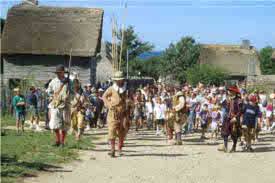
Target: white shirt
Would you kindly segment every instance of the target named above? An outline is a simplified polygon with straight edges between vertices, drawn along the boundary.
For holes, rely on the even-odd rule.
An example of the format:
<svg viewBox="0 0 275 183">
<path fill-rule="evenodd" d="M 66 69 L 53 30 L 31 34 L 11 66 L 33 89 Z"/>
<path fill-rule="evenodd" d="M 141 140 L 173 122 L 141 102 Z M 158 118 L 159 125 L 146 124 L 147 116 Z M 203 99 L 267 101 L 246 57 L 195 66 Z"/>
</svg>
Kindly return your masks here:
<svg viewBox="0 0 275 183">
<path fill-rule="evenodd" d="M 61 80 L 57 78 L 56 78 L 52 79 L 52 80 L 49 84 L 48 88 L 47 88 L 46 92 L 51 96 L 60 89 L 60 88 L 62 84 Z"/>
<path fill-rule="evenodd" d="M 156 103 L 154 107 L 154 112 L 156 120 L 157 119 L 165 119 L 166 107 L 166 105 L 164 104 L 160 104 Z"/>
<path fill-rule="evenodd" d="M 145 106 L 146 110 L 146 113 L 153 113 L 153 103 L 151 102 L 146 102 Z"/>
</svg>

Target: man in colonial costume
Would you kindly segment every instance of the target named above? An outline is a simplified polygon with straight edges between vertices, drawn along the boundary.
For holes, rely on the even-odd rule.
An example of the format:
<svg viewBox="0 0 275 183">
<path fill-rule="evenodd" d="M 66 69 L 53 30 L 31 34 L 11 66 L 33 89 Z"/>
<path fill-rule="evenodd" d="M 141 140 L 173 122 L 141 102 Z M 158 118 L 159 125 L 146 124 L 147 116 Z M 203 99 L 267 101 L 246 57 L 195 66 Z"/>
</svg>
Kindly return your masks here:
<svg viewBox="0 0 275 183">
<path fill-rule="evenodd" d="M 178 145 L 182 145 L 182 139 L 181 141 L 182 131 L 182 127 L 184 123 L 185 119 L 186 121 L 186 116 L 185 112 L 186 108 L 185 98 L 183 92 L 179 91 L 178 91 L 174 97 L 173 100 L 173 110 L 175 117 L 174 129 L 175 131 L 175 140 L 176 140 L 175 144 Z"/>
<path fill-rule="evenodd" d="M 70 125 L 70 101 L 69 97 L 70 87 L 69 82 L 72 82 L 69 80 L 70 79 L 65 77 L 65 67 L 62 65 L 57 65 L 55 74 L 56 72 L 57 77 L 52 80 L 49 84 L 47 91 L 47 92 L 50 97 L 50 102 L 48 108 L 49 106 L 50 120 L 49 125 L 50 129 L 54 131 L 56 136 L 56 141 L 55 146 L 64 146 L 65 139 L 66 133 Z"/>
<path fill-rule="evenodd" d="M 85 125 L 84 121 L 85 115 L 85 106 L 87 106 L 88 101 L 84 99 L 86 98 L 81 90 L 81 88 L 80 83 L 78 79 L 74 79 L 73 82 L 73 87 L 72 87 L 74 92 L 71 98 L 72 98 L 71 103 L 71 127 L 74 134 L 75 134 L 76 140 L 80 140 L 80 136 L 81 136 L 84 130 Z"/>
<path fill-rule="evenodd" d="M 223 104 L 227 107 L 226 111 L 228 111 L 228 114 L 226 114 L 223 120 L 222 125 L 221 134 L 224 140 L 224 145 L 225 146 L 218 150 L 221 150 L 227 152 L 228 140 L 228 136 L 230 135 L 233 142 L 233 145 L 230 151 L 231 152 L 235 152 L 238 138 L 241 137 L 241 125 L 240 121 L 242 105 L 240 95 L 240 91 L 238 87 L 233 86 L 228 88 L 228 95 L 229 95 L 226 101 L 226 104 Z"/>
<path fill-rule="evenodd" d="M 124 80 L 123 74 L 121 71 L 117 71 L 112 79 L 114 83 L 114 84 L 107 89 L 103 95 L 102 99 L 103 99 L 105 105 L 108 109 L 107 121 L 108 125 L 108 137 L 110 142 L 111 148 L 111 152 L 108 154 L 112 157 L 115 157 L 115 141 L 117 137 L 119 138 L 118 147 L 119 156 L 121 153 L 123 145 L 125 136 L 126 138 L 127 127 L 125 127 L 125 121 L 129 120 L 126 100 L 127 99 L 126 84 Z"/>
</svg>

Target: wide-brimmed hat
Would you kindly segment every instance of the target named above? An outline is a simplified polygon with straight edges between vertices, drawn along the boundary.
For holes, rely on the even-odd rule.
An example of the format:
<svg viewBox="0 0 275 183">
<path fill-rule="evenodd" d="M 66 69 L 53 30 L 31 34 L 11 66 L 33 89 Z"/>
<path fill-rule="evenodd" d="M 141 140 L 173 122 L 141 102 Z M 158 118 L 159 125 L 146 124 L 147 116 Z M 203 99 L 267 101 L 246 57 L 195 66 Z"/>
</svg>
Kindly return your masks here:
<svg viewBox="0 0 275 183">
<path fill-rule="evenodd" d="M 61 64 L 60 64 L 56 66 L 56 71 L 53 73 L 57 73 L 66 72 L 65 70 L 65 66 Z"/>
<path fill-rule="evenodd" d="M 116 71 L 113 76 L 112 79 L 114 81 L 124 80 L 125 79 L 123 74 L 124 73 L 120 71 Z"/>
<path fill-rule="evenodd" d="M 232 86 L 227 89 L 227 90 L 234 93 L 239 94 L 240 94 L 240 89 L 239 88 L 235 86 Z"/>
<path fill-rule="evenodd" d="M 184 95 L 182 91 L 178 91 L 176 94 L 177 97 L 182 96 Z"/>
</svg>

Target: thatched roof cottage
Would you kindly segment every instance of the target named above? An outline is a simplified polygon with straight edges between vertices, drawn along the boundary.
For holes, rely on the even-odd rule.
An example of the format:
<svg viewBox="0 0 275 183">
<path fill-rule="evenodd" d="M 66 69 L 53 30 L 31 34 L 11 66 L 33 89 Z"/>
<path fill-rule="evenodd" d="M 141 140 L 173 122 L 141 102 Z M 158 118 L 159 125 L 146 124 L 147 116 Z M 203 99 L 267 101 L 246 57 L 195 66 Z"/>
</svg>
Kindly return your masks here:
<svg viewBox="0 0 275 183">
<path fill-rule="evenodd" d="M 71 53 L 72 59 L 72 65 L 71 70 L 78 72 L 82 82 L 96 83 L 97 57 L 100 52 L 101 46 L 103 14 L 103 10 L 94 8 L 76 8 L 54 7 L 40 6 L 30 3 L 22 3 L 11 8 L 8 13 L 1 40 L 1 52 L 3 57 L 4 71 L 4 82 L 7 83 L 12 79 L 19 79 L 27 78 L 31 76 L 37 80 L 44 82 L 51 78 L 56 65 L 61 64 L 68 66 L 69 58 Z"/>
<path fill-rule="evenodd" d="M 206 44 L 202 44 L 202 48 L 200 58 L 200 64 L 209 64 L 221 68 L 225 70 L 230 74 L 233 79 L 244 79 L 248 76 L 253 76 L 261 74 L 260 69 L 260 63 L 258 54 L 256 49 L 248 44 L 246 40 L 243 44 L 239 45 L 228 45 Z"/>
</svg>

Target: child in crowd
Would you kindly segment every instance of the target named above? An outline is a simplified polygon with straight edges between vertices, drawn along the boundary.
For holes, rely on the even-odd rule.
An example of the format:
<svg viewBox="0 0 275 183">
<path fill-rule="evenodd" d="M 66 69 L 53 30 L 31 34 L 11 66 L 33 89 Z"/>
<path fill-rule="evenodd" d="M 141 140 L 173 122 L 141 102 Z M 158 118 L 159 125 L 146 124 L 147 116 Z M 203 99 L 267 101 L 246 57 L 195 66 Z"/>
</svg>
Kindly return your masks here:
<svg viewBox="0 0 275 183">
<path fill-rule="evenodd" d="M 196 112 L 195 127 L 195 131 L 197 131 L 199 129 L 200 119 L 201 103 L 202 102 L 198 102 L 195 110 Z"/>
<path fill-rule="evenodd" d="M 161 131 L 160 132 L 160 128 L 161 126 L 163 130 L 164 129 L 165 121 L 166 110 L 166 106 L 162 101 L 160 97 L 157 97 L 156 103 L 154 107 L 154 117 L 156 121 L 157 128 L 156 133 L 156 135 L 160 135 Z"/>
<path fill-rule="evenodd" d="M 87 104 L 86 107 L 85 116 L 85 120 L 87 123 L 86 129 L 84 130 L 89 131 L 91 128 L 91 124 L 94 117 L 93 107 L 91 105 Z"/>
<path fill-rule="evenodd" d="M 256 126 L 257 118 L 259 114 L 259 108 L 257 104 L 257 99 L 255 95 L 251 95 L 249 98 L 249 103 L 244 105 L 243 110 L 243 127 L 245 134 L 244 133 L 246 145 L 245 150 L 250 151 L 248 152 L 253 152 L 253 150 L 251 146 L 251 142 L 255 135 Z"/>
<path fill-rule="evenodd" d="M 30 120 L 31 124 L 30 125 L 30 129 L 34 129 L 38 131 L 39 131 L 43 130 L 39 127 L 39 119 L 38 102 L 38 97 L 36 95 L 36 90 L 34 86 L 30 87 L 30 92 L 27 96 L 28 111 L 30 115 Z"/>
<path fill-rule="evenodd" d="M 221 115 L 219 111 L 219 108 L 216 104 L 213 108 L 212 112 L 211 113 L 211 139 L 213 140 L 217 140 L 218 131 L 219 125 L 221 119 Z"/>
<path fill-rule="evenodd" d="M 25 114 L 26 113 L 25 108 L 26 103 L 25 100 L 24 96 L 20 94 L 20 89 L 18 88 L 16 88 L 14 89 L 15 95 L 12 100 L 13 108 L 14 106 L 16 117 L 16 123 L 17 133 L 19 133 L 20 123 L 21 121 L 21 128 L 23 133 L 24 131 Z"/>
<path fill-rule="evenodd" d="M 147 123 L 147 128 L 150 129 L 153 127 L 153 102 L 151 97 L 148 97 L 147 102 L 145 104 L 145 108 Z"/>
<path fill-rule="evenodd" d="M 208 104 L 205 103 L 203 106 L 201 111 L 200 114 L 201 125 L 202 131 L 201 139 L 204 140 L 202 139 L 206 139 L 205 134 L 206 131 L 208 126 L 208 121 L 210 116 L 208 108 Z"/>
</svg>

